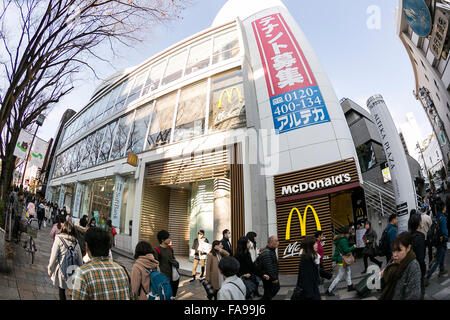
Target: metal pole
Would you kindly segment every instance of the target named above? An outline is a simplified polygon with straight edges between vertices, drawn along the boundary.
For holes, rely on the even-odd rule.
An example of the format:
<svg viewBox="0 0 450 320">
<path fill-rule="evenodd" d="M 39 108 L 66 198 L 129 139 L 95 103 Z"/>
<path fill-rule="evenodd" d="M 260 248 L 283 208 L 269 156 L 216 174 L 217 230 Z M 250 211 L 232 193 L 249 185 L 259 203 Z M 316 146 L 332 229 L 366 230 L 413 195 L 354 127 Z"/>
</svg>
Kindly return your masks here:
<svg viewBox="0 0 450 320">
<path fill-rule="evenodd" d="M 21 182 L 22 187 L 23 185 L 24 179 L 27 167 L 29 157 L 31 152 L 32 146 L 34 142 L 35 137 L 39 128 L 39 125 L 37 125 L 37 127 L 34 133 L 33 137 L 28 153 L 25 164 L 25 166 Z"/>
</svg>

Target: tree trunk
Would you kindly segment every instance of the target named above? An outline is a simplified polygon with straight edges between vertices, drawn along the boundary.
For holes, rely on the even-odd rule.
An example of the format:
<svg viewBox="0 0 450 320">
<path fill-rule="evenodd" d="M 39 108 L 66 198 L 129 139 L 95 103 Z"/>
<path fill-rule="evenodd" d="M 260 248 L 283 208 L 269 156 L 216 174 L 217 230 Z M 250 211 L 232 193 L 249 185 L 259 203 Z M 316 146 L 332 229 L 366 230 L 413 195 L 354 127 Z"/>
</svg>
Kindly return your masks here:
<svg viewBox="0 0 450 320">
<path fill-rule="evenodd" d="M 5 155 L 2 159 L 2 168 L 0 178 L 0 199 L 6 200 L 12 183 L 15 168 L 16 156 L 13 155 L 16 143 L 20 134 L 20 127 L 18 128 L 14 128 L 14 132 L 12 133 L 11 138 L 9 142 L 6 146 Z"/>
</svg>

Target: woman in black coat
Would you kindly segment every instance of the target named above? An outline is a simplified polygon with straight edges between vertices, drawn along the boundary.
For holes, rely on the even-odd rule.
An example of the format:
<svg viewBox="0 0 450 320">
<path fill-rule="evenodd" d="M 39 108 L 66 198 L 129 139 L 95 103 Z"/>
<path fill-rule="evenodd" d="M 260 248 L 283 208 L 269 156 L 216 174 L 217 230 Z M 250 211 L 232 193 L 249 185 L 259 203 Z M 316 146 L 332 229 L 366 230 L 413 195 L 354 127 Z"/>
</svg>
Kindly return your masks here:
<svg viewBox="0 0 450 320">
<path fill-rule="evenodd" d="M 246 299 L 250 299 L 251 295 L 260 296 L 258 292 L 258 282 L 256 276 L 263 277 L 258 271 L 251 257 L 249 250 L 250 246 L 250 240 L 246 237 L 240 237 L 237 244 L 237 249 L 236 253 L 234 257 L 238 260 L 240 265 L 239 270 L 237 275 L 242 279 L 246 287 L 247 291 L 246 295 Z"/>
<path fill-rule="evenodd" d="M 321 300 L 321 297 L 319 287 L 320 280 L 319 273 L 319 261 L 318 256 L 315 250 L 315 246 L 317 246 L 315 237 L 307 236 L 302 242 L 301 246 L 302 252 L 300 256 L 300 262 L 298 276 L 297 285 L 294 291 L 294 294 L 291 299 L 294 300 Z"/>
<path fill-rule="evenodd" d="M 426 270 L 425 257 L 426 246 L 425 241 L 425 236 L 423 232 L 421 232 L 422 227 L 421 216 L 415 212 L 411 212 L 409 221 L 408 222 L 408 229 L 411 234 L 412 238 L 412 248 L 416 256 L 416 260 L 417 260 L 420 266 L 422 278 L 421 279 L 421 283 L 422 297 L 424 294 L 424 278 Z"/>
</svg>

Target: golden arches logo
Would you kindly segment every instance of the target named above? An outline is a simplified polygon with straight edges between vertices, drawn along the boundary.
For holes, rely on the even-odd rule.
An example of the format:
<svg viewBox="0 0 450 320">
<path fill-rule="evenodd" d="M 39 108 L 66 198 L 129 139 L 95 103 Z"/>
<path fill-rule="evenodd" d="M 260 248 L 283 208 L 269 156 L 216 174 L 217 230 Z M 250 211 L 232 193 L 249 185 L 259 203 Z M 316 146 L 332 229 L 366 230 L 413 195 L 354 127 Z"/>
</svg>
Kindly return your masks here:
<svg viewBox="0 0 450 320">
<path fill-rule="evenodd" d="M 288 219 L 287 223 L 286 234 L 286 240 L 290 240 L 290 236 L 291 222 L 293 212 L 296 211 L 300 222 L 301 232 L 301 236 L 306 236 L 306 217 L 309 208 L 312 210 L 315 220 L 318 232 L 319 231 L 321 231 L 321 227 L 319 219 L 317 214 L 313 206 L 309 205 L 305 208 L 303 215 L 304 216 L 301 215 L 299 210 L 295 207 L 291 209 Z"/>
<path fill-rule="evenodd" d="M 229 103 L 232 104 L 232 99 L 233 91 L 235 90 L 238 96 L 240 104 L 243 100 L 241 93 L 237 87 L 233 87 L 229 90 L 230 89 L 224 89 L 221 93 L 219 99 L 218 105 L 218 109 L 222 108 L 222 104 L 224 95 L 226 92 L 228 104 Z"/>
<path fill-rule="evenodd" d="M 357 211 L 356 215 L 357 217 L 364 216 L 364 212 L 362 208 L 359 208 Z"/>
</svg>

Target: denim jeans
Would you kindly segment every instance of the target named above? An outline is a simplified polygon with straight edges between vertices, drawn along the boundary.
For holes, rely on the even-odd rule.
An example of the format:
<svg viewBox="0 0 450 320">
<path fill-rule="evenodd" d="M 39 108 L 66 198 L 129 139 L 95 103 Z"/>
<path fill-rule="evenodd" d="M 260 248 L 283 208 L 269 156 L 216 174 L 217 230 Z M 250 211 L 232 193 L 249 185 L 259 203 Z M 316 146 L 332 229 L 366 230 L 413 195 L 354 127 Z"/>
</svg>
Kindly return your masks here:
<svg viewBox="0 0 450 320">
<path fill-rule="evenodd" d="M 427 278 L 430 279 L 432 274 L 436 271 L 437 267 L 439 266 L 440 271 L 444 271 L 445 270 L 444 261 L 447 248 L 447 243 L 443 244 L 445 245 L 440 245 L 437 249 L 436 259 L 432 266 L 428 272 L 427 274 Z"/>
<path fill-rule="evenodd" d="M 347 284 L 348 286 L 352 285 L 351 274 L 351 270 L 349 266 L 345 267 L 340 265 L 339 268 L 338 274 L 328 289 L 329 293 L 330 291 L 331 293 L 336 286 L 344 277 L 346 275 Z"/>
</svg>

